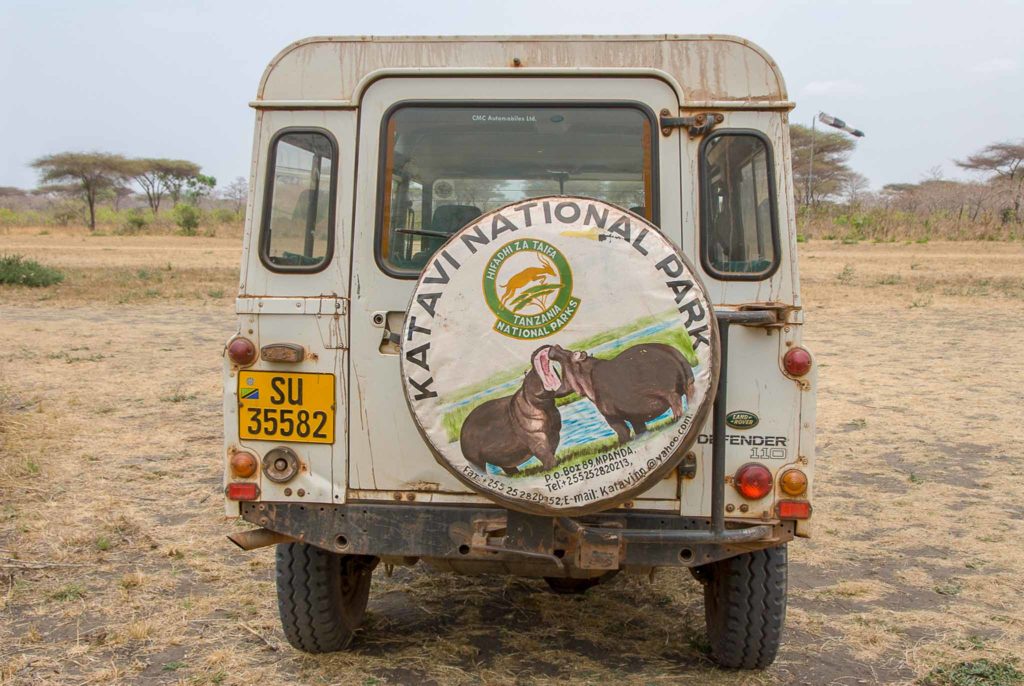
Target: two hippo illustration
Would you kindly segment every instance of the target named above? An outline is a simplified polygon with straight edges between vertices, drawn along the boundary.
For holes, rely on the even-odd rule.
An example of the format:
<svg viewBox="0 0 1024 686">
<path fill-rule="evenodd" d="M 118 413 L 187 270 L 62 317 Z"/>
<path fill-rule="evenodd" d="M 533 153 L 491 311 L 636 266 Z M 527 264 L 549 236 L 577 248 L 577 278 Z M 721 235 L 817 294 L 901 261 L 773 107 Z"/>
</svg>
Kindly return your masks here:
<svg viewBox="0 0 1024 686">
<path fill-rule="evenodd" d="M 460 439 L 461 452 L 469 462 L 484 471 L 488 462 L 512 475 L 532 454 L 539 459 L 545 470 L 555 468 L 562 421 L 554 400 L 574 392 L 592 401 L 623 444 L 630 439 L 630 424 L 637 436 L 647 431 L 646 423 L 671 409 L 674 421 L 683 418 L 683 395 L 693 404 L 694 376 L 687 359 L 675 348 L 665 344 L 649 343 L 630 347 L 611 360 L 592 357 L 586 352 L 567 350 L 557 345 L 545 345 L 535 350 L 521 386 L 513 395 L 490 400 L 473 409 L 462 424 Z"/>
</svg>

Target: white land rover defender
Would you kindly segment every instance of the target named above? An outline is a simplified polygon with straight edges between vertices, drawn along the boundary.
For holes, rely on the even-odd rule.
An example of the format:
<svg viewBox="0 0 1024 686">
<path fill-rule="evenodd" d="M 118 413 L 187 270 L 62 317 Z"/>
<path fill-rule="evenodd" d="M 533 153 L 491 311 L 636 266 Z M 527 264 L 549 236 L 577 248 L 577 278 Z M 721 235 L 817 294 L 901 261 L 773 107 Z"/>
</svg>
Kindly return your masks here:
<svg viewBox="0 0 1024 686">
<path fill-rule="evenodd" d="M 787 541 L 810 533 L 814 435 L 815 364 L 802 343 L 786 87 L 774 62 L 760 48 L 734 36 L 598 36 L 594 37 L 313 38 L 293 43 L 272 60 L 257 90 L 255 137 L 237 308 L 238 332 L 224 347 L 225 510 L 261 528 L 230 537 L 245 550 L 277 543 L 278 601 L 285 634 L 294 647 L 316 653 L 346 648 L 364 615 L 374 566 L 423 564 L 460 574 L 501 573 L 543 578 L 556 593 L 580 593 L 621 571 L 646 573 L 663 566 L 687 567 L 703 583 L 712 656 L 726 667 L 763 668 L 776 656 L 786 610 Z"/>
</svg>

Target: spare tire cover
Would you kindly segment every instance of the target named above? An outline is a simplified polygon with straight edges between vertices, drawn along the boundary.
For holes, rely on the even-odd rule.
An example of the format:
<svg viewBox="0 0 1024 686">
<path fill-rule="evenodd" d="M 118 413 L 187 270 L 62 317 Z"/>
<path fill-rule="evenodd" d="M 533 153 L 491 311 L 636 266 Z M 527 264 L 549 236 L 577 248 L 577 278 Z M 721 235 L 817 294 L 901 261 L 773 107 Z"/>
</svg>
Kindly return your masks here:
<svg viewBox="0 0 1024 686">
<path fill-rule="evenodd" d="M 407 400 L 415 421 L 438 461 L 472 489 L 510 508 L 537 514 L 579 514 L 608 509 L 650 488 L 674 468 L 701 430 L 713 402 L 719 369 L 718 330 L 707 292 L 686 257 L 660 230 L 640 216 L 608 203 L 581 197 L 556 196 L 512 204 L 483 215 L 454 234 L 428 261 L 416 286 L 402 332 L 401 371 Z"/>
</svg>

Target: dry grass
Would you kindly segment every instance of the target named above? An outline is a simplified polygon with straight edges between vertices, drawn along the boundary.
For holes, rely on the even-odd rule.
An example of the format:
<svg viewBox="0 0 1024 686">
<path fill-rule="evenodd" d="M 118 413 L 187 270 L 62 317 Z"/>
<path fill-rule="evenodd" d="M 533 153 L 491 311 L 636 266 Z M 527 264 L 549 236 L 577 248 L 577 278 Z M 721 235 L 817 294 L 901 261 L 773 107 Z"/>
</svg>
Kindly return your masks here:
<svg viewBox="0 0 1024 686">
<path fill-rule="evenodd" d="M 238 252 L 235 243 L 199 238 L 92 238 L 0 235 L 0 252 L 21 252 L 83 276 L 57 297 L 37 302 L 37 291 L 0 289 L 0 401 L 0 615 L 0 683 L 373 684 L 633 683 L 638 684 L 910 683 L 939 668 L 985 659 L 1005 664 L 1024 646 L 1024 555 L 1016 544 L 1024 534 L 1023 479 L 1016 431 L 1024 350 L 1024 246 L 1017 244 L 839 245 L 816 242 L 802 247 L 802 278 L 808 318 L 807 339 L 821 364 L 816 536 L 791 545 L 791 601 L 785 645 L 775 666 L 755 675 L 718 672 L 707 662 L 699 587 L 685 571 L 664 571 L 653 580 L 622 576 L 580 598 L 554 596 L 533 580 L 438 576 L 417 568 L 376 575 L 367 625 L 351 653 L 316 658 L 294 652 L 285 642 L 276 618 L 270 550 L 239 553 L 222 536 L 235 525 L 220 516 L 220 346 L 233 328 L 229 297 L 210 299 L 169 284 L 161 296 L 117 304 L 100 285 L 108 272 L 158 270 L 170 260 L 173 274 L 209 271 L 233 293 Z"/>
<path fill-rule="evenodd" d="M 23 304 L 34 301 L 52 301 L 57 305 L 155 303 L 169 300 L 231 300 L 238 291 L 239 240 L 235 238 L 160 236 L 121 237 L 91 234 L 79 229 L 51 230 L 42 235 L 25 230 L 7 229 L 7 235 L 0 236 L 0 253 L 24 255 L 46 266 L 59 268 L 66 276 L 63 282 L 50 287 L 29 289 L 18 286 L 0 285 L 0 304 Z"/>
</svg>

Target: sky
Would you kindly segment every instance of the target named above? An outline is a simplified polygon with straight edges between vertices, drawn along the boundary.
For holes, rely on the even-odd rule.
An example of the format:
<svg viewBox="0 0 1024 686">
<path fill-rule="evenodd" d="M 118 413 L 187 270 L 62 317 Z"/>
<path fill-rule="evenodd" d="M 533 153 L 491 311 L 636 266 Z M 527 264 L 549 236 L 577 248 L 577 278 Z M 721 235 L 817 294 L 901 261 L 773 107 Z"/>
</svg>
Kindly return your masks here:
<svg viewBox="0 0 1024 686">
<path fill-rule="evenodd" d="M 39 156 L 60 151 L 101 150 L 136 157 L 184 158 L 197 162 L 223 186 L 249 170 L 254 114 L 248 107 L 267 62 L 286 44 L 309 35 L 563 34 L 728 33 L 748 38 L 763 47 L 779 64 L 796 107 L 791 121 L 808 125 L 818 110 L 837 116 L 865 132 L 851 161 L 853 168 L 868 177 L 874 189 L 887 183 L 919 181 L 937 166 L 948 179 L 966 177 L 952 162 L 994 141 L 1024 137 L 1024 0 L 828 2 L 649 0 L 501 0 L 247 1 L 0 0 L 0 186 L 35 187 L 38 176 L 27 164 Z"/>
</svg>

